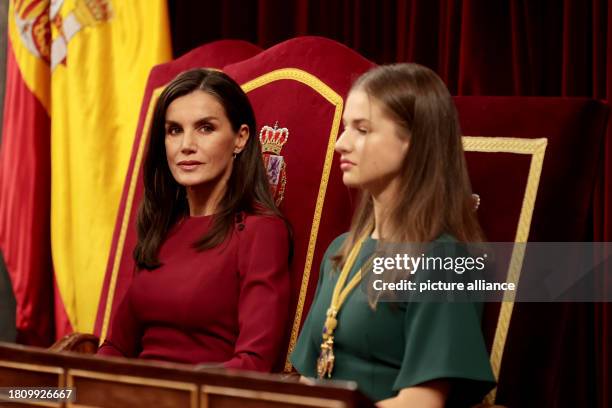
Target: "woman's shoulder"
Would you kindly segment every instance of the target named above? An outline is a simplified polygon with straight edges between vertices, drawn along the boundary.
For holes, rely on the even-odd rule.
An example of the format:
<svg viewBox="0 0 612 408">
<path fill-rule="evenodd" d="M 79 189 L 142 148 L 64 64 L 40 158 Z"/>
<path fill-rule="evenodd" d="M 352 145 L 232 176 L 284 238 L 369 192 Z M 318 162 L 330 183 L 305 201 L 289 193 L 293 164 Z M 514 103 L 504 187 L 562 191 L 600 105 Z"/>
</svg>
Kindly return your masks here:
<svg viewBox="0 0 612 408">
<path fill-rule="evenodd" d="M 287 231 L 287 226 L 284 220 L 276 214 L 263 214 L 243 213 L 236 217 L 237 227 L 238 231 L 243 231 L 247 233 L 268 234 L 276 235 Z"/>
<path fill-rule="evenodd" d="M 350 232 L 345 232 L 334 239 L 328 246 L 324 254 L 323 259 L 323 263 L 330 260 L 332 257 L 338 253 L 342 245 L 348 236 Z"/>
<path fill-rule="evenodd" d="M 345 232 L 338 236 L 329 244 L 327 252 L 337 252 L 347 238 L 349 234 L 349 232 Z"/>
<path fill-rule="evenodd" d="M 327 247 L 323 256 L 320 267 L 319 284 L 322 280 L 323 276 L 328 275 L 333 269 L 333 264 L 332 259 L 339 251 L 342 245 L 348 236 L 350 232 L 345 232 L 334 239 Z"/>
<path fill-rule="evenodd" d="M 450 256 L 454 257 L 461 256 L 469 256 L 470 251 L 471 249 L 470 244 L 459 240 L 452 233 L 442 233 L 433 241 L 429 247 L 429 252 L 434 256 Z"/>
<path fill-rule="evenodd" d="M 291 244 L 289 228 L 283 219 L 276 215 L 244 213 L 237 216 L 236 219 L 232 236 L 238 243 L 240 251 L 256 251 L 251 253 L 264 256 L 272 254 L 281 255 L 291 251 Z"/>
</svg>

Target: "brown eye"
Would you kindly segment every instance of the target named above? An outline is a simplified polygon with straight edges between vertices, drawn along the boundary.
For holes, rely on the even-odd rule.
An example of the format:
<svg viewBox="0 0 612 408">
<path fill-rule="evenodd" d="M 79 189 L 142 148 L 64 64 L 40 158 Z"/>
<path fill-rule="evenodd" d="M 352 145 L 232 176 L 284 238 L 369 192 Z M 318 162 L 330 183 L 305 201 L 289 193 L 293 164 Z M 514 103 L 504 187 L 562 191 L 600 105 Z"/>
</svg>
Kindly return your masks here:
<svg viewBox="0 0 612 408">
<path fill-rule="evenodd" d="M 180 133 L 180 128 L 179 128 L 175 126 L 171 126 L 167 128 L 166 133 L 168 135 L 176 135 Z"/>
<path fill-rule="evenodd" d="M 199 130 L 203 133 L 210 133 L 210 132 L 214 131 L 214 127 L 208 124 L 203 124 L 205 125 L 200 126 Z"/>
</svg>

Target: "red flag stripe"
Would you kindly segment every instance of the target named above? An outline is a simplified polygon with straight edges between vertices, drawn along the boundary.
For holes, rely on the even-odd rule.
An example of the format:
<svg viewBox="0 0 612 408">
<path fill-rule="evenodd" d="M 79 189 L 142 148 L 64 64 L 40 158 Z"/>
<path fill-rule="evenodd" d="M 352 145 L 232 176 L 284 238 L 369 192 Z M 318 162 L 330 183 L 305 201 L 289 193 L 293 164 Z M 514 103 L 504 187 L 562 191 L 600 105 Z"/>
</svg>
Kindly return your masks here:
<svg viewBox="0 0 612 408">
<path fill-rule="evenodd" d="M 10 43 L 7 50 L 7 75 L 3 125 L 3 138 L 0 152 L 0 243 L 17 302 L 17 319 L 18 341 L 26 344 L 47 345 L 53 338 L 53 316 L 52 269 L 49 226 L 50 198 L 50 120 L 43 106 L 25 84 Z"/>
</svg>

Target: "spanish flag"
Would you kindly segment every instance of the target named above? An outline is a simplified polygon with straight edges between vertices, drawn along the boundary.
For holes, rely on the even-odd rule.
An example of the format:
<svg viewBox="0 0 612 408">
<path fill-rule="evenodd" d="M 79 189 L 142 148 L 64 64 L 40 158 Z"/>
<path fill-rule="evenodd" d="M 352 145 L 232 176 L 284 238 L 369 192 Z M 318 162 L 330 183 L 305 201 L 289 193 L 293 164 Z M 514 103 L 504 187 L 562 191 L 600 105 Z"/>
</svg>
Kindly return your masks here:
<svg viewBox="0 0 612 408">
<path fill-rule="evenodd" d="M 149 72 L 153 66 L 171 59 L 170 39 L 166 0 L 66 0 L 51 2 L 50 16 L 51 28 L 51 239 L 53 262 L 59 297 L 66 312 L 69 324 L 59 328 L 59 335 L 72 329 L 81 332 L 93 332 L 96 315 L 120 199 L 127 171 L 142 99 Z"/>
<path fill-rule="evenodd" d="M 170 37 L 166 0 L 10 0 L 6 91 L 4 107 L 3 136 L 0 153 L 0 245 L 11 280 L 17 304 L 18 342 L 47 346 L 54 338 L 53 311 L 55 307 L 55 338 L 72 331 L 92 332 L 121 194 L 125 179 L 146 80 L 152 67 L 171 59 Z"/>
<path fill-rule="evenodd" d="M 12 0 L 9 5 L 6 90 L 4 104 L 3 135 L 0 153 L 0 245 L 15 295 L 17 314 L 16 318 L 18 342 L 37 345 L 48 345 L 53 336 L 53 283 L 49 231 L 50 193 L 50 73 L 49 69 L 50 51 L 50 27 L 48 9 L 49 1 Z"/>
</svg>

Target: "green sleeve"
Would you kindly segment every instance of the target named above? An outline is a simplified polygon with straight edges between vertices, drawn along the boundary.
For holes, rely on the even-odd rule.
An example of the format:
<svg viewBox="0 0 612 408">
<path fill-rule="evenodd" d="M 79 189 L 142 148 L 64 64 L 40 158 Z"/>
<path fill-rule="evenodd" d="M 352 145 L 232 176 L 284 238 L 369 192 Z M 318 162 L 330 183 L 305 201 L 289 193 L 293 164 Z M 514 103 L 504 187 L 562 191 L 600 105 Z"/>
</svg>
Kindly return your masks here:
<svg viewBox="0 0 612 408">
<path fill-rule="evenodd" d="M 320 338 L 320 334 L 321 328 L 314 328 L 312 322 L 313 318 L 311 313 L 309 313 L 303 325 L 295 347 L 290 357 L 290 361 L 298 372 L 305 377 L 316 377 L 316 362 L 319 356 L 320 346 L 320 341 L 317 345 L 313 340 L 315 338 Z M 337 251 L 346 234 L 343 234 L 332 242 L 326 251 L 321 262 L 317 287 L 310 310 L 313 310 L 313 305 L 317 302 L 325 273 L 325 267 L 326 263 L 330 262 L 329 258 Z M 318 336 L 313 336 L 313 330 L 315 330 Z"/>
<path fill-rule="evenodd" d="M 478 403 L 495 384 L 481 329 L 481 304 L 469 303 L 407 303 L 404 323 L 405 337 L 405 351 L 400 371 L 393 386 L 396 391 L 431 380 L 444 378 L 451 380 L 451 390 L 448 405 Z"/>
</svg>

